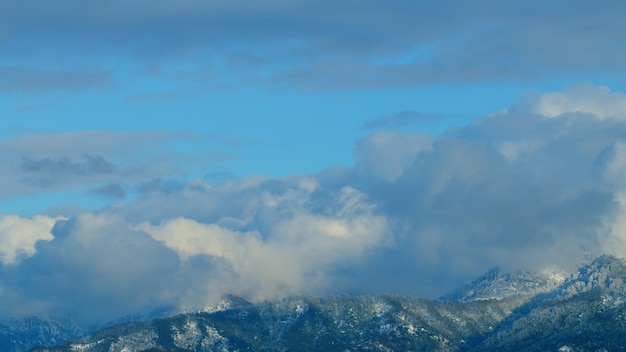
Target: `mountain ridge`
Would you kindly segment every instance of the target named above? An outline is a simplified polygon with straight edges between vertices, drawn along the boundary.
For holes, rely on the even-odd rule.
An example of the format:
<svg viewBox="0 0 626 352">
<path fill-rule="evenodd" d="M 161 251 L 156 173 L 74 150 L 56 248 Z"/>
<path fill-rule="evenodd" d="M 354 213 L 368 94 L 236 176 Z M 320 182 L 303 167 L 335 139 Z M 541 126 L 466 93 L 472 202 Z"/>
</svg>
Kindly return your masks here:
<svg viewBox="0 0 626 352">
<path fill-rule="evenodd" d="M 463 288 L 436 300 L 396 295 L 362 296 L 293 297 L 253 304 L 239 298 L 230 297 L 236 304 L 224 304 L 221 309 L 182 314 L 140 323 L 129 323 L 110 327 L 69 343 L 54 347 L 36 348 L 31 351 L 43 352 L 82 351 L 86 352 L 161 351 L 409 351 L 419 350 L 440 351 L 538 351 L 551 350 L 558 351 L 617 350 L 626 349 L 626 307 L 626 266 L 623 260 L 610 256 L 602 256 L 581 267 L 567 278 L 552 277 L 547 273 L 504 273 L 498 270 L 492 270 Z"/>
</svg>

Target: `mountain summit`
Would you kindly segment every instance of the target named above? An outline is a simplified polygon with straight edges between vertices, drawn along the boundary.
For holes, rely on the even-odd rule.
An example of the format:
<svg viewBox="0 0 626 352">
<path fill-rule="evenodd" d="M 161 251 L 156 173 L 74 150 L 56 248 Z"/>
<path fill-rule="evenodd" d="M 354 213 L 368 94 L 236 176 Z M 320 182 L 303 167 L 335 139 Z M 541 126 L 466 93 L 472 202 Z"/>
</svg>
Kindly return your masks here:
<svg viewBox="0 0 626 352">
<path fill-rule="evenodd" d="M 562 272 L 555 270 L 546 270 L 535 273 L 523 272 L 519 271 L 512 273 L 503 272 L 498 268 L 494 268 L 471 283 L 460 289 L 444 295 L 440 299 L 447 301 L 469 302 L 482 300 L 503 299 L 514 297 L 521 297 L 534 296 L 538 294 L 548 292 L 555 289 L 565 281 L 566 275 Z"/>
</svg>

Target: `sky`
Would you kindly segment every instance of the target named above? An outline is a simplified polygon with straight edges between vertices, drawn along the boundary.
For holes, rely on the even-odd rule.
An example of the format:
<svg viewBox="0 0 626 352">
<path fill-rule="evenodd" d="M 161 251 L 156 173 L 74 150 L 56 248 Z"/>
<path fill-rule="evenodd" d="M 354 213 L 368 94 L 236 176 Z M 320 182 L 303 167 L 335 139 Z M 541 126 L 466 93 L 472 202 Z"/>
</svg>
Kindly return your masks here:
<svg viewBox="0 0 626 352">
<path fill-rule="evenodd" d="M 626 24 L 626 3 L 619 1 L 404 1 L 285 0 L 231 1 L 108 0 L 96 3 L 73 0 L 5 0 L 0 3 L 0 279 L 0 319 L 30 315 L 71 316 L 90 325 L 166 306 L 195 308 L 213 304 L 226 293 L 257 301 L 295 295 L 400 293 L 435 298 L 466 283 L 496 265 L 509 270 L 571 270 L 593 256 L 605 253 L 626 256 Z"/>
</svg>

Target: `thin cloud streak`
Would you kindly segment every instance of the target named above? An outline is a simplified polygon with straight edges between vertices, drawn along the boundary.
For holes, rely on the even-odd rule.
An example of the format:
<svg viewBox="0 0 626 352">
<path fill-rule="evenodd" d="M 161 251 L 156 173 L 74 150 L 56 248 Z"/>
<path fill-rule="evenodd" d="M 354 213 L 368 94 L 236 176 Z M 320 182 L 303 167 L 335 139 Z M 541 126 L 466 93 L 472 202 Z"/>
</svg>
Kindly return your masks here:
<svg viewBox="0 0 626 352">
<path fill-rule="evenodd" d="M 65 90 L 74 91 L 86 89 L 104 89 L 111 88 L 115 85 L 116 81 L 111 72 L 96 70 L 92 71 L 82 70 L 49 70 L 38 68 L 31 68 L 16 66 L 4 66 L 0 65 L 0 91 L 7 93 L 20 92 L 26 92 L 52 90 Z"/>
<path fill-rule="evenodd" d="M 362 129 L 393 128 L 405 127 L 421 121 L 439 121 L 444 119 L 447 117 L 443 114 L 427 113 L 420 113 L 412 110 L 408 110 L 395 114 L 372 119 L 363 124 Z"/>
</svg>

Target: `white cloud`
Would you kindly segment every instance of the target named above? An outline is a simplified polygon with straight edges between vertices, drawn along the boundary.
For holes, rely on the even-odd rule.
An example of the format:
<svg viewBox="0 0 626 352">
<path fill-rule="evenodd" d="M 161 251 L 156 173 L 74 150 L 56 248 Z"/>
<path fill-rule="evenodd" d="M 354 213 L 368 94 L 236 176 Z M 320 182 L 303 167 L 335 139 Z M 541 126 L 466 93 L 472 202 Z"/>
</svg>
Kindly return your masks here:
<svg viewBox="0 0 626 352">
<path fill-rule="evenodd" d="M 614 235 L 624 230 L 621 206 L 615 201 L 621 199 L 623 179 L 619 149 L 626 139 L 626 122 L 618 116 L 622 93 L 609 93 L 603 87 L 585 87 L 585 91 L 591 92 L 587 111 L 573 104 L 561 104 L 559 113 L 562 118 L 547 118 L 528 108 L 538 106 L 519 104 L 510 109 L 474 122 L 467 126 L 449 131 L 435 139 L 430 148 L 415 153 L 396 178 L 382 178 L 375 168 L 361 168 L 357 159 L 355 180 L 348 173 L 343 182 L 358 184 L 359 189 L 380 206 L 381 212 L 392 226 L 394 245 L 391 251 L 377 250 L 371 258 L 372 264 L 362 268 L 393 291 L 407 290 L 408 284 L 401 278 L 410 272 L 421 277 L 426 283 L 413 285 L 414 291 L 429 292 L 429 288 L 446 285 L 441 280 L 462 276 L 469 278 L 494 265 L 515 268 L 536 269 L 548 264 L 570 268 L 584 258 L 585 252 L 595 255 L 609 251 L 619 256 L 626 256 L 625 238 Z M 387 152 L 401 155 L 412 143 L 398 139 L 397 144 Z M 376 274 L 376 267 L 384 267 L 397 274 L 397 278 Z M 370 143 L 373 152 L 363 154 L 374 159 L 377 145 Z M 572 97 L 571 89 L 554 93 Z M 604 104 L 613 105 L 609 113 L 600 109 Z M 381 158 L 373 165 L 384 165 L 385 158 Z M 352 281 L 357 287 L 363 283 Z"/>
<path fill-rule="evenodd" d="M 531 112 L 548 117 L 557 117 L 567 113 L 572 113 L 591 114 L 595 116 L 599 119 L 613 118 L 620 119 L 626 119 L 626 95 L 621 92 L 612 92 L 609 87 L 585 84 L 568 87 L 563 91 L 546 93 L 535 99 L 531 103 Z"/>
<path fill-rule="evenodd" d="M 362 195 L 354 189 L 347 187 L 342 189 L 338 201 L 338 211 L 332 215 L 313 214 L 305 210 L 306 193 L 288 192 L 284 195 L 267 201 L 272 195 L 265 193 L 262 197 L 269 211 L 278 211 L 271 215 L 271 222 L 263 231 L 257 230 L 243 232 L 226 229 L 214 224 L 203 224 L 191 219 L 180 218 L 169 220 L 160 225 L 140 224 L 139 228 L 176 251 L 184 261 L 195 255 L 208 255 L 224 259 L 234 271 L 228 286 L 231 293 L 246 295 L 250 299 L 264 299 L 319 290 L 330 285 L 325 274 L 329 267 L 360 259 L 367 249 L 381 244 L 387 231 L 385 217 L 373 215 L 374 208 L 362 199 Z M 299 185 L 311 183 L 300 180 Z"/>
<path fill-rule="evenodd" d="M 58 222 L 52 231 L 54 238 L 38 243 L 36 252 L 16 265 L 4 268 L 4 300 L 11 300 L 11 304 L 5 304 L 0 310 L 3 316 L 39 314 L 67 316 L 71 315 L 86 323 L 100 323 L 109 319 L 114 319 L 132 312 L 148 312 L 152 309 L 181 304 L 189 291 L 199 297 L 207 294 L 196 292 L 197 284 L 204 283 L 211 275 L 211 264 L 201 262 L 191 265 L 181 262 L 173 251 L 143 232 L 135 230 L 119 216 L 101 214 L 83 213 L 71 219 Z"/>
<path fill-rule="evenodd" d="M 25 218 L 15 215 L 0 215 L 0 260 L 4 265 L 11 264 L 15 264 L 19 260 L 21 256 L 31 256 L 36 253 L 35 245 L 39 240 L 50 241 L 53 237 L 50 231 L 56 222 L 63 218 L 53 218 L 41 215 L 37 215 L 31 218 Z"/>
<path fill-rule="evenodd" d="M 147 223 L 140 224 L 137 228 L 148 233 L 156 239 L 163 242 L 169 247 L 175 250 L 181 258 L 186 260 L 195 255 L 204 254 L 218 257 L 222 257 L 232 262 L 242 258 L 243 251 L 242 247 L 249 243 L 253 246 L 260 242 L 259 234 L 254 232 L 242 233 L 226 229 L 214 224 L 203 224 L 193 220 L 180 217 L 175 219 L 169 220 L 163 224 L 158 226 Z"/>
</svg>

